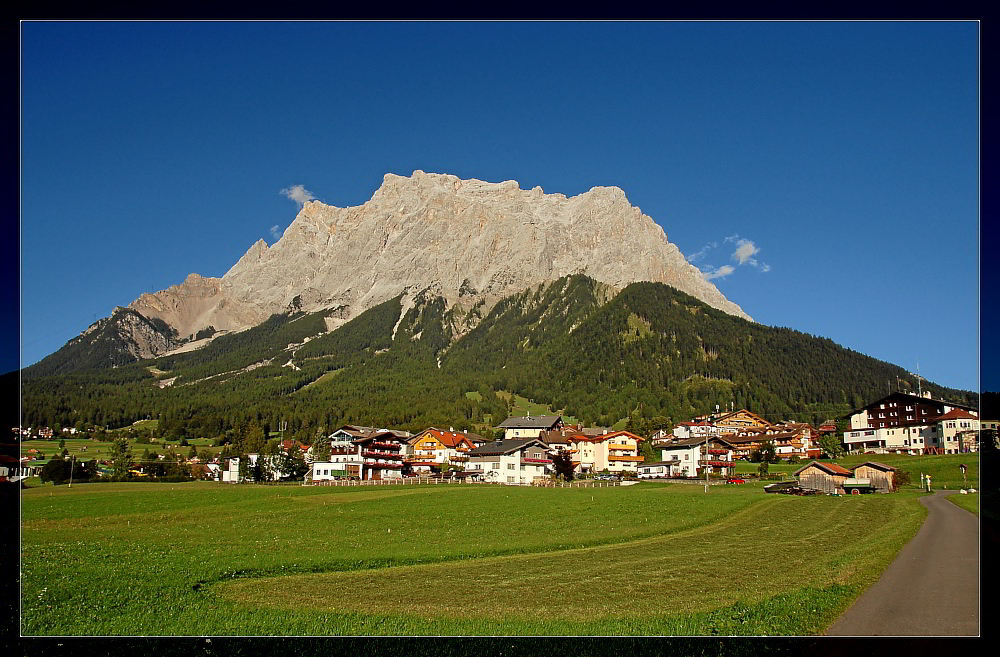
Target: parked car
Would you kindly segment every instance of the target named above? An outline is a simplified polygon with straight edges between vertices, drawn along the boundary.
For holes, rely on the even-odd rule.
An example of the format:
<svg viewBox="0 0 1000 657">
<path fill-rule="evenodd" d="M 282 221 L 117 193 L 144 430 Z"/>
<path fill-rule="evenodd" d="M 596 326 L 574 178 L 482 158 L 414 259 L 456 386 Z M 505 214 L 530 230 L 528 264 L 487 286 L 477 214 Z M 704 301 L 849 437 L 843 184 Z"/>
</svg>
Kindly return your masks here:
<svg viewBox="0 0 1000 657">
<path fill-rule="evenodd" d="M 745 484 L 746 480 L 740 477 L 729 477 L 726 481 L 727 484 Z"/>
<path fill-rule="evenodd" d="M 613 474 L 599 474 L 594 477 L 594 479 L 599 480 L 616 481 L 620 481 L 620 476 Z"/>
</svg>

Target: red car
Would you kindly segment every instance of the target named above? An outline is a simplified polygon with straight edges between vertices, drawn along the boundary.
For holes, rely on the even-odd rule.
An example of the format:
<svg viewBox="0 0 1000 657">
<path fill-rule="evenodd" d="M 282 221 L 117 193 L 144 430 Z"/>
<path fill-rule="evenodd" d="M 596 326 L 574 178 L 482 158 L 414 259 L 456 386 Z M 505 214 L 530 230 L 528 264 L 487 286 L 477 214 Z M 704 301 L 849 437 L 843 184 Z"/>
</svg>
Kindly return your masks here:
<svg viewBox="0 0 1000 657">
<path fill-rule="evenodd" d="M 745 484 L 746 480 L 742 478 L 738 477 L 731 477 L 727 479 L 726 483 L 729 484 Z"/>
</svg>

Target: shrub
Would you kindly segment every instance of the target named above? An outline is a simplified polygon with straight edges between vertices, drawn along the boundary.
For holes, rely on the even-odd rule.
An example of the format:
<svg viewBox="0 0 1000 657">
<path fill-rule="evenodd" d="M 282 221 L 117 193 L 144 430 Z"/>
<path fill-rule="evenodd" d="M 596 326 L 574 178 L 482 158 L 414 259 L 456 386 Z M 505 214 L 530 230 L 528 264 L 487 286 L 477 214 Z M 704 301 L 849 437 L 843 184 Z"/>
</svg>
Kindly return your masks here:
<svg viewBox="0 0 1000 657">
<path fill-rule="evenodd" d="M 911 483 L 911 476 L 908 471 L 896 470 L 892 478 L 893 487 L 896 491 L 902 487 Z"/>
</svg>

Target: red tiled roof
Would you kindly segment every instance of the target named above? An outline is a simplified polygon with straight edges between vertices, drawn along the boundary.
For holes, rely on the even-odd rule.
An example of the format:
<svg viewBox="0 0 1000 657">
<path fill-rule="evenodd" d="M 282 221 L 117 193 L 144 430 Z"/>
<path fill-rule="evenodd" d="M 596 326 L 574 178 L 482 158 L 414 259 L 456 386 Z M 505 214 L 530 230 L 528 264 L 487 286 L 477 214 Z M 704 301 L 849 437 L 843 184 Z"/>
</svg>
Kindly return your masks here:
<svg viewBox="0 0 1000 657">
<path fill-rule="evenodd" d="M 954 408 L 946 414 L 934 418 L 934 421 L 938 421 L 956 419 L 979 419 L 975 416 L 968 412 L 958 408 Z"/>
<path fill-rule="evenodd" d="M 813 465 L 831 474 L 851 476 L 852 472 L 844 467 L 831 463 L 822 463 L 818 461 L 813 461 L 797 470 L 792 474 L 797 475 Z"/>
<path fill-rule="evenodd" d="M 470 448 L 472 445 L 472 440 L 463 432 L 441 430 L 432 427 L 425 431 L 432 435 L 445 446 L 451 448 L 456 448 L 466 443 Z"/>
</svg>

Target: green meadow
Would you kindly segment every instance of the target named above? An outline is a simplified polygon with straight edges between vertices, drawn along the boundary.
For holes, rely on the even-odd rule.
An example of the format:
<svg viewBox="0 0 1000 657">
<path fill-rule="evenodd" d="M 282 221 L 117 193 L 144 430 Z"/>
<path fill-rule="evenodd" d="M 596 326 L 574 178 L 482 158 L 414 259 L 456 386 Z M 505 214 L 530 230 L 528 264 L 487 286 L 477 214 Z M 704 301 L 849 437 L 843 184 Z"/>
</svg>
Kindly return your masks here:
<svg viewBox="0 0 1000 657">
<path fill-rule="evenodd" d="M 872 582 L 919 527 L 926 514 L 915 493 L 845 497 L 765 495 L 760 484 L 709 487 L 649 482 L 627 487 L 550 489 L 485 485 L 435 485 L 358 487 L 242 486 L 195 482 L 182 484 L 90 484 L 22 490 L 22 634 L 35 635 L 810 635 L 820 633 Z"/>
<path fill-rule="evenodd" d="M 963 495 L 957 494 L 948 496 L 947 499 L 958 506 L 971 512 L 978 516 L 980 513 L 980 501 L 978 492 L 976 493 Z"/>
</svg>

